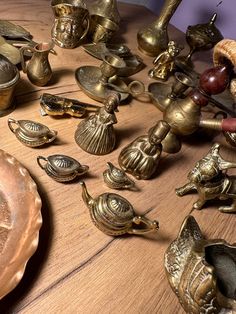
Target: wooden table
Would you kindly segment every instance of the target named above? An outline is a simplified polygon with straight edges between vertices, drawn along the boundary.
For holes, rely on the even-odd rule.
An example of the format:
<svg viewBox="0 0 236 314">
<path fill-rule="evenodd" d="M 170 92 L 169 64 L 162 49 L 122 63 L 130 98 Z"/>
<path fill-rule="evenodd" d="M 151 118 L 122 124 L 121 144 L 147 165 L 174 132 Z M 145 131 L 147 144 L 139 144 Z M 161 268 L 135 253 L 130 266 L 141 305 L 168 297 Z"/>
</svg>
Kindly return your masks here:
<svg viewBox="0 0 236 314">
<path fill-rule="evenodd" d="M 10 117 L 17 119 L 29 119 L 38 121 L 58 131 L 58 142 L 46 148 L 32 149 L 22 146 L 7 128 L 7 116 L 0 119 L 1 131 L 0 144 L 3 149 L 18 159 L 30 172 L 37 184 L 43 203 L 42 209 L 43 221 L 38 250 L 30 260 L 20 284 L 0 302 L 0 313 L 159 313 L 168 314 L 184 313 L 167 281 L 163 265 L 163 255 L 170 242 L 175 238 L 185 216 L 191 213 L 195 216 L 206 236 L 210 238 L 223 238 L 231 243 L 236 242 L 235 229 L 235 216 L 231 214 L 222 214 L 214 207 L 209 206 L 200 212 L 192 212 L 191 207 L 197 195 L 190 195 L 180 198 L 175 195 L 175 188 L 185 183 L 187 173 L 196 161 L 202 157 L 209 150 L 211 143 L 203 138 L 195 138 L 185 143 L 181 152 L 176 155 L 163 155 L 156 178 L 149 180 L 136 182 L 140 192 L 123 191 L 119 193 L 128 199 L 140 214 L 148 212 L 147 217 L 160 221 L 160 230 L 155 234 L 145 237 L 138 236 L 112 237 L 105 235 L 95 227 L 91 221 L 88 210 L 81 199 L 81 189 L 78 183 L 64 185 L 53 181 L 37 165 L 36 159 L 39 154 L 45 156 L 60 153 L 69 155 L 90 166 L 89 175 L 84 178 L 91 196 L 96 196 L 109 190 L 103 183 L 102 173 L 106 166 L 106 161 L 110 161 L 117 165 L 117 158 L 122 147 L 138 136 L 143 134 L 161 118 L 162 114 L 150 103 L 144 103 L 134 99 L 126 105 L 121 105 L 117 114 L 118 123 L 116 127 L 118 141 L 117 147 L 111 154 L 97 157 L 83 152 L 74 142 L 74 133 L 80 120 L 68 117 L 57 119 L 48 116 L 42 117 L 39 112 L 39 97 L 44 92 L 75 98 L 86 102 L 95 103 L 84 94 L 75 82 L 74 73 L 76 68 L 85 65 L 100 65 L 100 61 L 86 54 L 81 47 L 71 50 L 56 48 L 57 56 L 51 55 L 50 60 L 54 73 L 53 82 L 46 87 L 40 88 L 32 85 L 24 74 L 21 74 L 21 81 L 17 89 L 17 107 Z M 9 20 L 23 26 L 31 32 L 37 42 L 49 40 L 53 18 L 50 1 L 42 0 L 10 0 L 2 2 L 0 18 Z M 126 43 L 134 53 L 139 53 L 137 48 L 136 33 L 142 26 L 154 20 L 155 16 L 144 7 L 122 4 L 118 4 L 122 20 L 120 34 L 116 41 Z M 142 55 L 147 68 L 133 77 L 142 80 L 147 85 L 151 80 L 146 75 L 152 63 L 152 58 Z M 223 145 L 223 156 L 236 162 L 236 156 L 221 137 Z M 182 33 L 170 26 L 169 33 L 171 38 L 183 43 L 185 38 Z M 206 68 L 206 62 L 196 62 L 200 70 Z"/>
</svg>

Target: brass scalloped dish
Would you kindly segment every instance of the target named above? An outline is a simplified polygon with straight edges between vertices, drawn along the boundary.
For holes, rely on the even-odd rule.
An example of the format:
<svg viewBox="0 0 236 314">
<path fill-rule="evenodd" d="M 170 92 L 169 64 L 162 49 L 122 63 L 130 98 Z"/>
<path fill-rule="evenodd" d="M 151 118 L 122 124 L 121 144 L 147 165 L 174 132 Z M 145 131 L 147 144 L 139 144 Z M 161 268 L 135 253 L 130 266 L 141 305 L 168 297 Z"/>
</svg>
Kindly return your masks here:
<svg viewBox="0 0 236 314">
<path fill-rule="evenodd" d="M 22 278 L 28 260 L 33 254 L 38 246 L 39 230 L 42 224 L 41 207 L 41 200 L 37 191 L 36 185 L 26 169 L 13 157 L 5 152 L 0 150 L 0 233 L 0 299 L 13 290 Z"/>
</svg>

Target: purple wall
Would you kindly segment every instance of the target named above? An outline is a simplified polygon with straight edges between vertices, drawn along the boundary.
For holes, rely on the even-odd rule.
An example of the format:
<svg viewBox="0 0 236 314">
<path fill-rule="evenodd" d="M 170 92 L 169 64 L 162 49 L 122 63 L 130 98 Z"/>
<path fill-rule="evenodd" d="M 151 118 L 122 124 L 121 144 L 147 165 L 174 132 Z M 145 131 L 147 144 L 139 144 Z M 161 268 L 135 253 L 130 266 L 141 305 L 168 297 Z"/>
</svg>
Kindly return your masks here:
<svg viewBox="0 0 236 314">
<path fill-rule="evenodd" d="M 221 1 L 219 0 L 183 0 L 176 11 L 172 18 L 170 23 L 176 26 L 176 27 L 184 32 L 186 31 L 188 25 L 194 25 L 198 23 L 204 23 L 208 21 L 213 13 L 216 12 L 218 16 L 216 23 L 216 25 L 219 29 L 225 38 L 236 39 L 236 0 L 222 0 L 222 2 L 217 8 L 217 4 Z M 149 3 L 149 7 L 157 14 L 159 13 L 162 6 L 164 0 L 151 0 Z"/>
</svg>

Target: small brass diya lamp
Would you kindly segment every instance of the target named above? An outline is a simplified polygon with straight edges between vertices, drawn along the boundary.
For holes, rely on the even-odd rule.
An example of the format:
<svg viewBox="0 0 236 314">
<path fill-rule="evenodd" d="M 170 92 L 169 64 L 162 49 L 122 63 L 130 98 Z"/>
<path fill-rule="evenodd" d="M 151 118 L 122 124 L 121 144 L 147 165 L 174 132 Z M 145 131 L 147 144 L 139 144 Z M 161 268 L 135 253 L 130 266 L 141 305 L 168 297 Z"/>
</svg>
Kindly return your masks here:
<svg viewBox="0 0 236 314">
<path fill-rule="evenodd" d="M 71 157 L 64 155 L 60 155 L 56 154 L 58 155 L 52 155 L 47 157 L 39 156 L 37 158 L 38 165 L 47 173 L 47 175 L 54 179 L 55 181 L 62 182 L 67 182 L 72 181 L 79 176 L 83 175 L 88 172 L 89 168 L 87 165 L 81 165 L 78 161 Z"/>
<path fill-rule="evenodd" d="M 19 82 L 20 76 L 19 72 L 16 66 L 10 62 L 7 58 L 1 55 L 0 56 L 0 117 L 9 114 L 14 108 L 12 105 L 12 103 L 14 95 L 15 88 L 18 82 Z"/>
<path fill-rule="evenodd" d="M 221 239 L 211 239 L 207 240 L 203 236 L 199 226 L 193 216 L 187 216 L 184 221 L 177 237 L 170 245 L 165 253 L 164 262 L 167 278 L 172 289 L 177 296 L 181 305 L 186 312 L 191 314 L 210 313 L 218 314 L 223 313 L 228 314 L 232 314 L 236 312 L 236 298 L 235 294 L 236 288 L 236 246 L 232 245 Z"/>
<path fill-rule="evenodd" d="M 92 198 L 88 192 L 86 186 L 84 182 L 80 182 L 82 189 L 82 197 L 84 202 L 89 209 L 91 218 L 96 227 L 106 234 L 113 236 L 117 236 L 125 234 L 135 234 L 140 235 L 159 230 L 159 225 L 156 220 L 152 221 L 145 217 L 137 215 L 134 210 L 132 205 L 124 198 L 118 194 L 110 193 L 106 193 L 102 194 L 95 198 Z"/>
<path fill-rule="evenodd" d="M 17 120 L 10 118 L 8 120 L 8 124 L 9 128 L 15 135 L 18 140 L 23 144 L 29 147 L 38 147 L 52 142 L 56 139 L 57 133 L 57 131 L 51 130 L 46 126 L 40 123 L 29 120 Z M 17 127 L 13 127 L 14 124 Z"/>
<path fill-rule="evenodd" d="M 103 177 L 104 181 L 109 188 L 114 189 L 131 189 L 135 186 L 135 182 L 128 177 L 124 171 L 116 167 L 110 162 L 107 163 L 107 168 L 103 173 Z"/>
</svg>

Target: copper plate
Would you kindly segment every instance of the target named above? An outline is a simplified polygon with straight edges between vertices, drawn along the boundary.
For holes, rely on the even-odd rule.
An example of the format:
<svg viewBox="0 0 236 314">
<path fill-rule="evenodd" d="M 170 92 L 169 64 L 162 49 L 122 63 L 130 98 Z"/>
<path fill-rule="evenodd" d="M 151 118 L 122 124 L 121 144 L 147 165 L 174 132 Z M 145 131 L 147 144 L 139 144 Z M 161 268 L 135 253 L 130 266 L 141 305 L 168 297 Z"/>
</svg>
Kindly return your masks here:
<svg viewBox="0 0 236 314">
<path fill-rule="evenodd" d="M 41 209 L 41 200 L 37 191 L 36 185 L 26 169 L 13 157 L 0 149 L 0 238 L 0 300 L 18 284 L 22 277 L 28 260 L 33 254 L 38 246 L 39 230 L 42 224 Z"/>
</svg>

